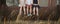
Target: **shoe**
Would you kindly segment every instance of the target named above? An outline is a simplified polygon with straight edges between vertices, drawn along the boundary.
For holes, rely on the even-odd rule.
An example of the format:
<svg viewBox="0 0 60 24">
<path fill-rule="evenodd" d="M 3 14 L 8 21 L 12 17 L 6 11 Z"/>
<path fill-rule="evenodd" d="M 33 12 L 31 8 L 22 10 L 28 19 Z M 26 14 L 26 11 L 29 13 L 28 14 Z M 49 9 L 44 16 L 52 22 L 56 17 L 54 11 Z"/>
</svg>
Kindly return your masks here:
<svg viewBox="0 0 60 24">
<path fill-rule="evenodd" d="M 32 16 L 32 14 L 28 14 L 27 16 Z"/>
</svg>

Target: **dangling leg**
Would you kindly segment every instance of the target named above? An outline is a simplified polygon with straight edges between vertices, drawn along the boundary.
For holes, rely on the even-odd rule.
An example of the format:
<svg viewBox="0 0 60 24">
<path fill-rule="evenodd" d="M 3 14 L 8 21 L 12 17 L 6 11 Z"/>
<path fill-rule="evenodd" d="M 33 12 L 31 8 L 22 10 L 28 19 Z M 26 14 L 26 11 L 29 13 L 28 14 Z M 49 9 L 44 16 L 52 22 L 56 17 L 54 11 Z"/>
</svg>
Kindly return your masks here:
<svg viewBox="0 0 60 24">
<path fill-rule="evenodd" d="M 26 10 L 24 5 L 23 9 L 24 11 L 24 15 L 26 15 Z"/>
<path fill-rule="evenodd" d="M 36 14 L 38 17 L 38 7 L 36 7 Z"/>
<path fill-rule="evenodd" d="M 22 13 L 22 7 L 21 5 L 20 12 L 20 16 Z"/>
<path fill-rule="evenodd" d="M 39 19 L 38 7 L 36 7 L 36 11 L 37 19 L 38 21 Z"/>
<path fill-rule="evenodd" d="M 33 15 L 35 15 L 35 7 L 33 7 Z"/>
<path fill-rule="evenodd" d="M 31 15 L 32 11 L 32 6 L 30 6 L 30 14 L 32 17 L 32 13 Z"/>
<path fill-rule="evenodd" d="M 27 16 L 28 14 L 28 5 L 27 7 Z"/>
<path fill-rule="evenodd" d="M 21 5 L 18 16 L 17 17 L 16 22 L 18 22 L 22 12 L 22 7 Z"/>
</svg>

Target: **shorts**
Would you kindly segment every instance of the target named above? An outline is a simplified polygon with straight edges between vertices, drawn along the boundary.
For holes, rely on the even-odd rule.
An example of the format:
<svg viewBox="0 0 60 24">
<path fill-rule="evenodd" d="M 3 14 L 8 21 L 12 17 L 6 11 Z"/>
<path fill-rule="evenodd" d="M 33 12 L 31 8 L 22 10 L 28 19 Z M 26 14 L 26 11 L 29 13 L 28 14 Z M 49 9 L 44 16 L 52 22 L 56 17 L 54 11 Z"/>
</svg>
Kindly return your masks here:
<svg viewBox="0 0 60 24">
<path fill-rule="evenodd" d="M 30 8 L 31 5 L 32 7 L 32 4 L 28 5 L 28 4 L 26 4 L 26 8 L 28 6 Z"/>
<path fill-rule="evenodd" d="M 36 7 L 35 8 L 37 7 L 39 8 L 41 7 L 37 4 L 34 4 L 33 3 L 32 8 Z"/>
<path fill-rule="evenodd" d="M 20 4 L 17 6 L 21 7 L 22 6 L 26 6 L 24 5 L 20 5 Z"/>
</svg>

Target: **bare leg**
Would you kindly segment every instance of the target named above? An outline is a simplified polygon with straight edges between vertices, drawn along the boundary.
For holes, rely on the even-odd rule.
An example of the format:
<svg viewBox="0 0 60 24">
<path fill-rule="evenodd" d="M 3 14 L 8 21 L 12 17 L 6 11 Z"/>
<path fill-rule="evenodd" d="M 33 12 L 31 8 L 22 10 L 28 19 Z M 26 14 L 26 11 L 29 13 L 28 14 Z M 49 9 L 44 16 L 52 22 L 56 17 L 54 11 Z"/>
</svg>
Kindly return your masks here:
<svg viewBox="0 0 60 24">
<path fill-rule="evenodd" d="M 4 24 L 6 24 L 6 17 L 4 17 Z"/>
<path fill-rule="evenodd" d="M 30 6 L 30 15 L 32 12 L 32 6 Z"/>
<path fill-rule="evenodd" d="M 27 16 L 28 14 L 28 5 L 27 7 Z"/>
<path fill-rule="evenodd" d="M 20 12 L 20 16 L 22 13 L 22 7 L 21 5 Z"/>
<path fill-rule="evenodd" d="M 24 15 L 26 15 L 26 10 L 24 5 L 23 9 L 24 11 Z"/>
<path fill-rule="evenodd" d="M 33 9 L 33 15 L 35 15 L 35 6 Z"/>
<path fill-rule="evenodd" d="M 19 13 L 17 17 L 16 22 L 18 22 L 22 11 L 22 5 L 19 12 Z"/>
<path fill-rule="evenodd" d="M 36 13 L 37 11 L 36 15 L 38 16 L 38 7 L 36 7 Z"/>
</svg>

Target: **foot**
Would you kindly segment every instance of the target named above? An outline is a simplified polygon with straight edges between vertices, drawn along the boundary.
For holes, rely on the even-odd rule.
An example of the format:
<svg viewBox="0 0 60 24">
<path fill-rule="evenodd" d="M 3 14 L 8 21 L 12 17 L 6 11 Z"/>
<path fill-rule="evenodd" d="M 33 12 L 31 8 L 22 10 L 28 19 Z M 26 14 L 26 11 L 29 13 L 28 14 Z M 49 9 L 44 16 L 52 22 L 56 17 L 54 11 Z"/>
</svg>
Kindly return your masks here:
<svg viewBox="0 0 60 24">
<path fill-rule="evenodd" d="M 27 16 L 32 16 L 32 14 L 28 14 Z"/>
</svg>

